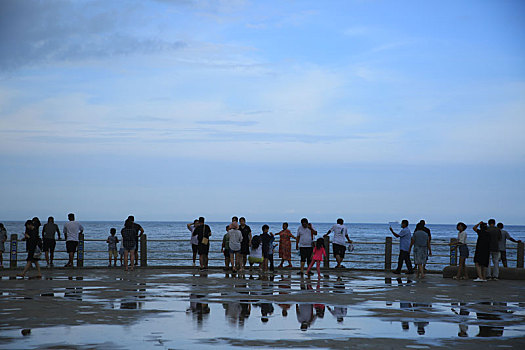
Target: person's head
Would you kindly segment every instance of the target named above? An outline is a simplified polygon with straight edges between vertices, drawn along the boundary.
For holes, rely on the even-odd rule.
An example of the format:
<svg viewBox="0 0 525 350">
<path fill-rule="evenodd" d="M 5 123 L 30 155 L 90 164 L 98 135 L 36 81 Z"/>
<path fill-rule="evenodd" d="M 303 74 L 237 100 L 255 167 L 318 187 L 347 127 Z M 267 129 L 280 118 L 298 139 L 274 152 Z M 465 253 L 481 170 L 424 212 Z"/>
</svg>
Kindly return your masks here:
<svg viewBox="0 0 525 350">
<path fill-rule="evenodd" d="M 232 224 L 234 222 L 238 222 L 239 221 L 237 216 L 233 216 L 232 219 Z"/>
<path fill-rule="evenodd" d="M 282 225 L 283 230 L 286 230 L 288 227 L 288 223 L 286 222 L 285 221 Z"/>
<path fill-rule="evenodd" d="M 262 227 L 262 229 L 263 233 L 267 233 L 269 230 L 269 226 L 266 224 L 265 223 Z"/>
<path fill-rule="evenodd" d="M 111 228 L 110 231 L 110 233 L 113 237 L 116 233 L 116 228 Z"/>
<path fill-rule="evenodd" d="M 483 222 L 482 221 L 479 225 L 480 231 L 481 229 L 483 231 L 487 229 L 487 223 Z"/>
<path fill-rule="evenodd" d="M 491 226 L 495 226 L 496 224 L 496 223 L 495 219 L 489 219 L 488 221 L 488 225 Z"/>
<path fill-rule="evenodd" d="M 198 221 L 200 225 L 201 224 L 204 224 L 205 220 L 205 218 L 203 217 L 199 217 Z"/>
<path fill-rule="evenodd" d="M 128 220 L 130 220 L 132 222 L 136 221 L 135 220 L 134 216 L 133 215 L 129 215 L 131 216 L 128 216 Z"/>
<path fill-rule="evenodd" d="M 467 225 L 465 223 L 461 222 L 459 222 L 456 227 L 458 231 L 462 232 L 466 230 L 467 229 Z"/>
<path fill-rule="evenodd" d="M 128 218 L 125 222 L 124 225 L 125 228 L 132 228 L 133 226 L 133 221 Z"/>
<path fill-rule="evenodd" d="M 316 241 L 316 248 L 319 249 L 323 247 L 324 247 L 324 238 L 318 238 Z"/>
<path fill-rule="evenodd" d="M 405 228 L 409 226 L 409 221 L 405 219 L 406 220 L 402 220 L 401 225 L 402 228 Z"/>
<path fill-rule="evenodd" d="M 426 224 L 426 223 L 424 219 L 421 219 L 419 223 L 422 224 L 423 228 Z"/>
<path fill-rule="evenodd" d="M 40 226 L 41 224 L 41 223 L 38 217 L 35 217 L 32 219 L 34 226 Z"/>
<path fill-rule="evenodd" d="M 50 216 L 49 218 L 48 216 L 48 223 L 50 224 L 54 223 L 54 217 Z"/>
<path fill-rule="evenodd" d="M 198 219 L 195 219 L 193 223 L 195 227 L 197 224 L 198 226 L 199 220 Z"/>
<path fill-rule="evenodd" d="M 500 222 L 500 223 L 497 224 L 497 226 L 499 229 L 503 229 L 504 228 L 504 224 Z"/>
<path fill-rule="evenodd" d="M 416 231 L 421 230 L 423 230 L 424 226 L 424 224 L 420 222 L 417 224 L 416 225 L 416 229 L 415 229 Z"/>
<path fill-rule="evenodd" d="M 230 225 L 230 229 L 235 229 L 236 231 L 239 227 L 238 223 L 236 222 L 232 222 Z"/>
<path fill-rule="evenodd" d="M 337 317 L 337 322 L 339 323 L 343 323 L 344 319 L 343 317 Z"/>
<path fill-rule="evenodd" d="M 70 221 L 74 221 L 75 219 L 75 214 L 73 213 L 69 213 L 68 216 L 68 220 Z"/>
<path fill-rule="evenodd" d="M 289 312 L 285 309 L 282 310 L 282 315 L 283 317 L 287 317 L 288 313 Z"/>
<path fill-rule="evenodd" d="M 259 246 L 261 242 L 260 237 L 259 235 L 256 235 L 252 237 L 251 244 L 253 249 L 257 249 Z"/>
<path fill-rule="evenodd" d="M 32 229 L 34 228 L 34 224 L 32 220 L 27 220 L 25 223 L 26 230 L 27 229 Z"/>
<path fill-rule="evenodd" d="M 306 218 L 302 218 L 301 220 L 301 224 L 305 229 L 308 225 L 308 219 Z"/>
<path fill-rule="evenodd" d="M 240 225 L 244 226 L 246 223 L 246 219 L 243 217 L 242 216 L 239 220 Z"/>
<path fill-rule="evenodd" d="M 5 229 L 5 227 L 3 223 L 0 223 L 0 229 Z"/>
<path fill-rule="evenodd" d="M 338 218 L 337 220 L 337 224 L 343 225 L 344 224 L 344 220 L 342 218 Z"/>
<path fill-rule="evenodd" d="M 306 331 L 308 329 L 309 323 L 305 321 L 304 320 L 301 324 L 300 328 L 302 331 Z"/>
</svg>

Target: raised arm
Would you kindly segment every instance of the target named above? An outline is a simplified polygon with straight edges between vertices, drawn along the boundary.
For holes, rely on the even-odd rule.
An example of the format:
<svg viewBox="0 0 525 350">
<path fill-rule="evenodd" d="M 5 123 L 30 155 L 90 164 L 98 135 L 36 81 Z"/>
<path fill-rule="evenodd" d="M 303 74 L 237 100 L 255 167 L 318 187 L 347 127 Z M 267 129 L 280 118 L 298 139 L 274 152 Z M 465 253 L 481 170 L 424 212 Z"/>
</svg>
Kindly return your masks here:
<svg viewBox="0 0 525 350">
<path fill-rule="evenodd" d="M 401 236 L 394 232 L 394 230 L 392 229 L 393 228 L 391 227 L 389 228 L 392 234 L 397 238 L 398 238 L 400 237 Z"/>
</svg>

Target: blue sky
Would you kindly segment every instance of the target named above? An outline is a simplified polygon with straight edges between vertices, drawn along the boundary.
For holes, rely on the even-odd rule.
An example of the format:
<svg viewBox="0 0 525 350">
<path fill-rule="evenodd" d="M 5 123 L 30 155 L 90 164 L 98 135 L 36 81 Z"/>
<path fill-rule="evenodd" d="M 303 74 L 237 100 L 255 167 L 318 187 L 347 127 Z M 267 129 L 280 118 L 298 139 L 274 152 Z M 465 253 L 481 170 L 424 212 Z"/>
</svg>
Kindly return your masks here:
<svg viewBox="0 0 525 350">
<path fill-rule="evenodd" d="M 252 221 L 296 221 L 305 216 L 314 221 L 332 221 L 341 216 L 350 222 L 383 222 L 407 218 L 413 221 L 423 218 L 432 223 L 472 222 L 493 217 L 510 224 L 525 224 L 525 2 L 519 1 L 118 1 L 0 1 L 0 220 L 53 215 L 59 218 L 73 210 L 81 220 L 118 220 L 132 213 L 142 220 L 186 220 L 202 215 L 212 220 L 226 220 L 233 215 L 244 215 Z"/>
</svg>

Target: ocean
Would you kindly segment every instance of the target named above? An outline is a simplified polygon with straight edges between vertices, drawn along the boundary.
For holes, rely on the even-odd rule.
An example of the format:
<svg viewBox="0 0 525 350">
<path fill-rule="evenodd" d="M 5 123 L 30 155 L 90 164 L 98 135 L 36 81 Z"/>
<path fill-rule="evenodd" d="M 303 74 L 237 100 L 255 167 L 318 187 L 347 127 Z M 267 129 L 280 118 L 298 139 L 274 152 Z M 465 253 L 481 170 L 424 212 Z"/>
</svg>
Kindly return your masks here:
<svg viewBox="0 0 525 350">
<path fill-rule="evenodd" d="M 179 265 L 192 266 L 191 256 L 190 233 L 186 227 L 186 222 L 157 222 L 136 220 L 144 228 L 148 241 L 148 265 Z M 373 268 L 380 269 L 384 267 L 384 259 L 385 237 L 393 237 L 392 266 L 396 267 L 399 248 L 398 241 L 389 231 L 389 224 L 349 223 L 347 226 L 350 238 L 354 241 L 354 251 L 346 254 L 344 264 L 348 268 Z M 85 240 L 85 266 L 106 266 L 108 257 L 106 240 L 112 227 L 116 228 L 118 238 L 124 221 L 80 221 L 84 228 Z M 450 249 L 445 244 L 458 235 L 454 224 L 426 224 L 432 233 L 433 255 L 429 260 L 428 269 L 433 270 L 440 270 L 449 264 Z M 224 258 L 220 252 L 222 239 L 228 222 L 206 222 L 212 229 L 210 253 L 210 266 L 224 266 Z M 3 221 L 9 236 L 16 233 L 21 240 L 24 230 L 24 221 Z M 525 226 L 510 225 L 504 227 L 513 238 L 525 241 Z M 468 224 L 469 228 L 467 229 L 470 254 L 467 264 L 473 265 L 474 248 L 477 235 L 472 230 L 472 224 Z M 64 241 L 58 241 L 55 254 L 56 266 L 65 264 L 66 255 Z M 507 240 L 507 254 L 510 268 L 516 266 L 516 244 Z M 313 223 L 314 228 L 318 231 L 318 235 L 325 234 L 334 223 Z M 263 222 L 248 222 L 253 234 L 260 234 Z M 19 247 L 18 261 L 22 261 L 26 259 L 25 244 L 21 243 Z M 275 233 L 281 230 L 282 223 L 273 222 L 267 223 L 270 227 L 270 231 Z M 299 253 L 293 249 L 296 245 L 292 243 L 292 261 L 294 265 L 298 265 Z M 289 222 L 289 228 L 294 236 L 300 224 Z M 8 242 L 6 242 L 6 251 L 4 255 L 4 261 L 7 267 L 9 258 L 8 251 Z M 273 258 L 277 266 L 280 261 L 277 247 Z M 64 222 L 56 221 L 62 231 Z M 395 231 L 399 233 L 400 227 L 393 227 Z M 331 256 L 331 267 L 335 260 Z M 415 224 L 408 227 L 413 231 Z"/>
</svg>

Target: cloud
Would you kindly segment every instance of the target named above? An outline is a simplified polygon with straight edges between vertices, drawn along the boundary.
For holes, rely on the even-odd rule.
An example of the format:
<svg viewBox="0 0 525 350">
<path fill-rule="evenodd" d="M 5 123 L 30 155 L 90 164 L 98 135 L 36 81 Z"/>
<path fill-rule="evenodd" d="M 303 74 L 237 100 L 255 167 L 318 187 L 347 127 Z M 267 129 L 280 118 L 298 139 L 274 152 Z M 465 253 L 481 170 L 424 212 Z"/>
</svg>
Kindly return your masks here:
<svg viewBox="0 0 525 350">
<path fill-rule="evenodd" d="M 196 122 L 197 124 L 212 125 L 236 126 L 253 126 L 258 124 L 260 122 L 254 121 L 246 121 L 226 120 L 211 120 L 207 121 L 198 121 Z"/>
<path fill-rule="evenodd" d="M 139 8 L 132 5 L 99 6 L 99 1 L 78 2 L 61 0 L 39 1 L 29 1 L 6 0 L 1 2 L 0 23 L 0 71 L 14 70 L 27 66 L 42 63 L 85 60 L 95 58 L 102 58 L 139 53 L 150 53 L 180 50 L 188 45 L 184 41 L 159 39 L 152 35 L 133 35 L 133 25 L 144 25 L 138 13 Z"/>
</svg>

